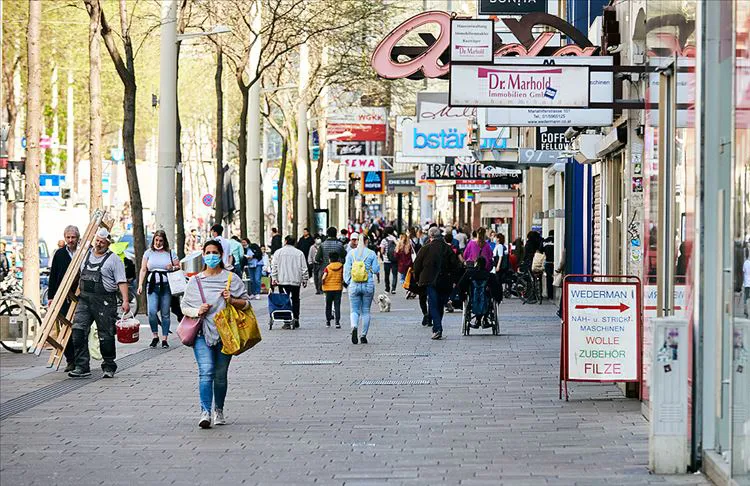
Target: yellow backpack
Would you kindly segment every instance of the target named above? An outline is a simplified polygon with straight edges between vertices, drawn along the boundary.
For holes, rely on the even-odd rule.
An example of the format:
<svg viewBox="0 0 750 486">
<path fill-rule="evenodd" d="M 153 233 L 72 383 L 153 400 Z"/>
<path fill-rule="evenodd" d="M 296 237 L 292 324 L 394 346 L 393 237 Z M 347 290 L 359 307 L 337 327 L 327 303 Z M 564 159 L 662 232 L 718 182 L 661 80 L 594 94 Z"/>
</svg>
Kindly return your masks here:
<svg viewBox="0 0 750 486">
<path fill-rule="evenodd" d="M 365 252 L 363 248 L 360 253 L 361 260 L 357 260 L 355 253 L 354 260 L 352 266 L 351 273 L 352 281 L 359 283 L 365 283 L 369 281 L 369 271 L 364 262 L 364 256 Z"/>
</svg>

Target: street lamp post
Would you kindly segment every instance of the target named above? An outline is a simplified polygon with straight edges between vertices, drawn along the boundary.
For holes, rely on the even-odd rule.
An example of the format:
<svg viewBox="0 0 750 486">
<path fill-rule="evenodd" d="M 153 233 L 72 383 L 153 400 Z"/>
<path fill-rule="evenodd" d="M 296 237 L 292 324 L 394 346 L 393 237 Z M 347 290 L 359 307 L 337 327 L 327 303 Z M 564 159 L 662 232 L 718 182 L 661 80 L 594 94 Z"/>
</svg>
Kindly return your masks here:
<svg viewBox="0 0 750 486">
<path fill-rule="evenodd" d="M 175 0 L 162 0 L 162 15 L 160 53 L 160 88 L 159 111 L 159 140 L 157 172 L 157 188 L 156 225 L 158 229 L 163 229 L 167 235 L 168 241 L 174 242 L 176 203 L 175 195 L 176 171 L 176 157 L 177 137 L 176 133 L 177 103 L 177 42 L 192 38 L 229 32 L 229 27 L 218 25 L 211 31 L 177 35 L 176 18 L 177 8 Z"/>
</svg>

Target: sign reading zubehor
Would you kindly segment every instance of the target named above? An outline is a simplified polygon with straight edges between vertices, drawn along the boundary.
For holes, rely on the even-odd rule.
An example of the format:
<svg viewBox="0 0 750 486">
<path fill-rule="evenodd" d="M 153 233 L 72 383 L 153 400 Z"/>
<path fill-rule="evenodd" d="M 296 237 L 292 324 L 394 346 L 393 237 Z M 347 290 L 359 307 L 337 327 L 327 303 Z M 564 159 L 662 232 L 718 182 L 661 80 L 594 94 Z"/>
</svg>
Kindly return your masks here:
<svg viewBox="0 0 750 486">
<path fill-rule="evenodd" d="M 494 29 L 494 21 L 490 19 L 452 19 L 451 24 L 451 62 L 466 62 L 485 63 L 492 64 L 494 55 L 493 47 Z"/>
<path fill-rule="evenodd" d="M 405 156 L 446 156 L 450 157 L 471 156 L 471 151 L 468 145 L 468 125 L 465 119 L 455 120 L 437 120 L 426 122 L 407 122 L 403 123 L 402 142 L 402 151 Z"/>
<path fill-rule="evenodd" d="M 450 74 L 450 106 L 526 107 L 586 108 L 589 103 L 589 90 L 580 88 L 589 84 L 589 66 L 558 66 L 554 65 L 540 66 L 526 65 L 510 66 L 499 66 L 453 65 Z"/>
</svg>

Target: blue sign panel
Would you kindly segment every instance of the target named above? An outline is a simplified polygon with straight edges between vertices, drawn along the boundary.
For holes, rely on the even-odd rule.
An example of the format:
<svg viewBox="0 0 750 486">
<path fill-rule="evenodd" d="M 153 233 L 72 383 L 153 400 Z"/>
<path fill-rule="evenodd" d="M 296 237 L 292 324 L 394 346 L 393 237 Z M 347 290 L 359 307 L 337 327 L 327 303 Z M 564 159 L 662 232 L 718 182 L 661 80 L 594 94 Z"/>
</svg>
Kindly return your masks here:
<svg viewBox="0 0 750 486">
<path fill-rule="evenodd" d="M 40 197 L 60 197 L 61 193 L 60 188 L 61 184 L 65 179 L 65 175 L 59 174 L 40 174 L 40 179 L 39 183 L 40 187 Z"/>
</svg>

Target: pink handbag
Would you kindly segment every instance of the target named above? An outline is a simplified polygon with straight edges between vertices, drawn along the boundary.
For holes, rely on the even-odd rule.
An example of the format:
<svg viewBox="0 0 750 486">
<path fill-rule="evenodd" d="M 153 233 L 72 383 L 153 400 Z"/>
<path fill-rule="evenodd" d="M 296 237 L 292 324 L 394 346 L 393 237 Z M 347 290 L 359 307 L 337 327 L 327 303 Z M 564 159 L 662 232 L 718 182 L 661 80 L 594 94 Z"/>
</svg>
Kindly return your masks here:
<svg viewBox="0 0 750 486">
<path fill-rule="evenodd" d="M 183 317 L 178 326 L 176 331 L 182 343 L 187 346 L 193 346 L 197 336 L 202 326 L 202 317 L 193 317 L 183 316 Z M 203 303 L 205 304 L 206 300 L 204 295 L 200 278 L 196 275 L 195 277 L 201 297 Z"/>
</svg>

